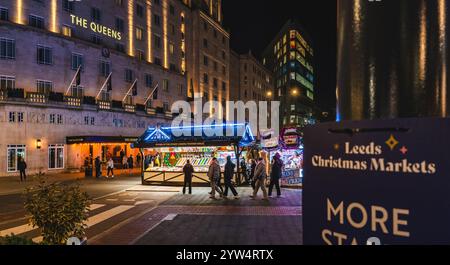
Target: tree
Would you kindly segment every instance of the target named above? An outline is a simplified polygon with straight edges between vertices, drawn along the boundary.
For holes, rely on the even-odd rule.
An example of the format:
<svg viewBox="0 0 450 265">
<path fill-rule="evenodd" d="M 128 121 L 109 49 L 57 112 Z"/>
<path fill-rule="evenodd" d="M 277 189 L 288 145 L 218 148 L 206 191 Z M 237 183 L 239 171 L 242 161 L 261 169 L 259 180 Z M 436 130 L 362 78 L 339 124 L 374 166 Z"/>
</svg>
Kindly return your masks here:
<svg viewBox="0 0 450 265">
<path fill-rule="evenodd" d="M 36 186 L 29 188 L 25 191 L 25 209 L 31 214 L 30 223 L 35 227 L 39 227 L 43 237 L 43 244 L 54 245 L 65 244 L 68 238 L 73 237 L 83 238 L 85 235 L 86 224 L 85 223 L 88 217 L 90 199 L 87 193 L 81 191 L 79 183 L 71 184 L 67 184 L 55 183 L 47 184 L 46 179 L 40 176 L 39 182 Z"/>
</svg>

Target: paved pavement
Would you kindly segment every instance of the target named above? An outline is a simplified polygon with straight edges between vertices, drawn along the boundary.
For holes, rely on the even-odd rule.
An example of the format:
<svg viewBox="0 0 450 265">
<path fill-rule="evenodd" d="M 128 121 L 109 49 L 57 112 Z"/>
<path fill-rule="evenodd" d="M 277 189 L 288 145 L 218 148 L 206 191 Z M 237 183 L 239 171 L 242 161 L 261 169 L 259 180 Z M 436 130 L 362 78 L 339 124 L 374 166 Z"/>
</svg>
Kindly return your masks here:
<svg viewBox="0 0 450 265">
<path fill-rule="evenodd" d="M 239 187 L 238 191 L 242 197 L 238 200 L 228 199 L 210 200 L 207 187 L 194 187 L 192 195 L 182 195 L 182 187 L 140 186 L 140 176 L 126 174 L 107 180 L 86 179 L 80 174 L 69 174 L 49 177 L 49 181 L 69 181 L 80 180 L 82 187 L 94 200 L 89 214 L 87 234 L 89 245 L 129 245 L 134 244 L 157 245 L 163 244 L 186 245 L 222 244 L 229 245 L 261 245 L 282 244 L 297 245 L 302 244 L 302 219 L 301 190 L 283 189 L 283 197 L 263 201 L 260 196 L 256 201 L 250 199 L 251 187 Z M 23 208 L 23 200 L 21 193 L 24 187 L 33 183 L 12 183 L 4 178 L 0 180 L 0 210 L 0 237 L 12 233 L 30 238 L 37 242 L 42 240 L 39 229 L 30 226 L 28 222 L 29 218 Z"/>
</svg>

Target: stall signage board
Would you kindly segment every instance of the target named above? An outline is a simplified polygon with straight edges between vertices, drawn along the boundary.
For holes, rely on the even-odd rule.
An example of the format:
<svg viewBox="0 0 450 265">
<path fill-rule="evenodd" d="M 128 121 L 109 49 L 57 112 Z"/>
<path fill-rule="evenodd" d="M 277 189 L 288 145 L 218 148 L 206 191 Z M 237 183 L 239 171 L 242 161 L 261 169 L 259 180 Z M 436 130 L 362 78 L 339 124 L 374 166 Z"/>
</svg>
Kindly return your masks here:
<svg viewBox="0 0 450 265">
<path fill-rule="evenodd" d="M 405 119 L 382 121 L 368 121 L 319 124 L 305 129 L 304 139 L 305 143 L 303 206 L 303 222 L 304 244 L 311 245 L 330 245 L 371 244 L 394 245 L 433 244 L 450 244 L 450 119 L 420 118 L 422 119 Z"/>
<path fill-rule="evenodd" d="M 302 184 L 302 179 L 300 175 L 300 169 L 287 169 L 283 171 L 281 179 L 281 185 L 297 185 Z"/>
</svg>

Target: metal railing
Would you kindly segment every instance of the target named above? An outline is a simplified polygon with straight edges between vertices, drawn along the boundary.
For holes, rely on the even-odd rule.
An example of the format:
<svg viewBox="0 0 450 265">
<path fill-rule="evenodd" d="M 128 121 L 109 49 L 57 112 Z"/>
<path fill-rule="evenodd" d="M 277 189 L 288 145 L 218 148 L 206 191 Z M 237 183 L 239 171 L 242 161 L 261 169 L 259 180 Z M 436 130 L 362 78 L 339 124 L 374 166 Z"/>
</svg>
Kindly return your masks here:
<svg viewBox="0 0 450 265">
<path fill-rule="evenodd" d="M 123 104 L 123 109 L 124 107 L 125 112 L 134 113 L 136 112 L 136 106 L 134 105 L 127 104 Z"/>
<path fill-rule="evenodd" d="M 65 103 L 69 106 L 76 107 L 81 107 L 82 101 L 82 99 L 78 97 L 69 96 L 65 96 L 64 99 Z"/>
<path fill-rule="evenodd" d="M 30 103 L 39 103 L 44 104 L 48 102 L 48 97 L 46 94 L 37 92 L 27 92 L 26 95 L 26 100 Z"/>
<path fill-rule="evenodd" d="M 103 110 L 111 110 L 111 103 L 110 101 L 98 100 L 97 101 L 98 109 Z"/>
</svg>

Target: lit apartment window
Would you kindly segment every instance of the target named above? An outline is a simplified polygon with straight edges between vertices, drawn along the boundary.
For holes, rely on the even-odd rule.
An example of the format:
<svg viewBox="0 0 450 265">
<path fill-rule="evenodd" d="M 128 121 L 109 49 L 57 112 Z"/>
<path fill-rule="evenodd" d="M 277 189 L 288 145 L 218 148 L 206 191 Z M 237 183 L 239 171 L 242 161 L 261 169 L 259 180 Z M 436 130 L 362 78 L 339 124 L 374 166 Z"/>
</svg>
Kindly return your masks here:
<svg viewBox="0 0 450 265">
<path fill-rule="evenodd" d="M 138 4 L 136 6 L 136 14 L 137 16 L 142 18 L 144 15 L 144 9 L 142 5 Z"/>
<path fill-rule="evenodd" d="M 67 0 L 63 0 L 63 10 L 67 12 L 73 13 L 74 9 L 74 1 Z"/>
<path fill-rule="evenodd" d="M 145 74 L 145 81 L 146 87 L 151 88 L 153 83 L 153 80 L 152 75 L 148 74 Z"/>
<path fill-rule="evenodd" d="M 52 48 L 38 45 L 37 48 L 37 63 L 39 64 L 50 65 L 53 63 Z"/>
<path fill-rule="evenodd" d="M 7 8 L 0 7 L 0 20 L 8 21 L 9 19 L 9 12 Z"/>
<path fill-rule="evenodd" d="M 169 45 L 169 50 L 171 55 L 173 55 L 175 51 L 174 50 L 174 45 L 175 44 L 171 43 Z"/>
<path fill-rule="evenodd" d="M 44 19 L 45 18 L 37 16 L 33 15 L 29 15 L 29 26 L 37 28 L 44 29 L 44 24 L 45 26 Z"/>
<path fill-rule="evenodd" d="M 71 68 L 73 70 L 78 70 L 79 67 L 81 67 L 82 72 L 84 67 L 84 62 L 83 55 L 75 53 L 72 53 L 72 57 Z"/>
<path fill-rule="evenodd" d="M 37 80 L 36 84 L 36 88 L 37 92 L 43 94 L 47 94 L 53 90 L 53 83 L 51 81 Z"/>
<path fill-rule="evenodd" d="M 124 24 L 124 20 L 120 18 L 116 18 L 116 30 L 119 32 L 124 32 L 124 28 L 125 28 Z"/>
<path fill-rule="evenodd" d="M 71 37 L 72 35 L 72 28 L 66 25 L 63 25 L 62 28 L 62 33 L 64 36 Z"/>
<path fill-rule="evenodd" d="M 163 91 L 168 92 L 169 90 L 169 80 L 167 79 L 163 79 Z"/>
<path fill-rule="evenodd" d="M 20 158 L 26 159 L 26 146 L 24 145 L 8 145 L 7 148 L 7 172 L 17 172 L 18 170 L 18 163 Z"/>
<path fill-rule="evenodd" d="M 63 169 L 64 167 L 64 145 L 49 145 L 48 150 L 48 163 L 49 161 L 48 167 L 50 170 L 55 169 Z"/>
<path fill-rule="evenodd" d="M 154 20 L 153 18 L 154 24 L 155 26 L 159 26 L 161 25 L 160 16 L 155 14 L 154 15 Z"/>
<path fill-rule="evenodd" d="M 136 27 L 136 39 L 138 40 L 142 40 L 143 38 L 143 29 L 138 27 Z"/>
<path fill-rule="evenodd" d="M 100 74 L 100 75 L 104 77 L 108 77 L 111 71 L 111 67 L 110 62 L 102 60 L 101 59 L 99 68 Z"/>
<path fill-rule="evenodd" d="M 133 71 L 130 69 L 125 69 L 125 82 L 131 83 L 134 81 L 133 78 L 134 80 L 133 76 L 134 78 Z"/>
<path fill-rule="evenodd" d="M 0 38 L 0 59 L 15 59 L 15 40 L 3 38 Z"/>
<path fill-rule="evenodd" d="M 100 9 L 94 7 L 92 8 L 91 9 L 91 17 L 94 22 L 99 22 L 97 23 L 101 22 L 101 13 Z"/>
</svg>

